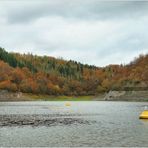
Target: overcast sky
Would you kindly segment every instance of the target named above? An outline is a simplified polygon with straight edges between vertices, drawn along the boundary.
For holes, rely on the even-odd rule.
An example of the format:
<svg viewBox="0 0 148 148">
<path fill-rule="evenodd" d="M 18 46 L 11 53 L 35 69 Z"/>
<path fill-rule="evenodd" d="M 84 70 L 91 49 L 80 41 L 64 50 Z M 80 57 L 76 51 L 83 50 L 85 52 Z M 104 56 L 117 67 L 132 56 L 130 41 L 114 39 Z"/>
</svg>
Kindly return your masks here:
<svg viewBox="0 0 148 148">
<path fill-rule="evenodd" d="M 26 53 L 30 52 L 34 54 L 42 55 L 46 55 L 79 61 L 83 63 L 91 64 L 99 66 L 104 66 L 110 64 L 123 64 L 127 63 L 140 54 L 148 53 L 148 2 L 128 1 L 110 1 L 88 0 L 21 0 L 6 0 L 0 0 L 0 46 L 4 48 L 8 51 Z"/>
</svg>

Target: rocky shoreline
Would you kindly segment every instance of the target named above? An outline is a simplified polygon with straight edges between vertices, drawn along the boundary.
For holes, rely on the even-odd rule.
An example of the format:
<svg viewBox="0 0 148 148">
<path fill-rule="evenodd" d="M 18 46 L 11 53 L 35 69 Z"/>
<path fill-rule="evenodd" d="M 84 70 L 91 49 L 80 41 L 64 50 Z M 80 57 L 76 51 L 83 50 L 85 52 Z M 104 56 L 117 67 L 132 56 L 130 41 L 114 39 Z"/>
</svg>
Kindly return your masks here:
<svg viewBox="0 0 148 148">
<path fill-rule="evenodd" d="M 104 100 L 107 101 L 148 101 L 148 91 L 110 91 L 105 95 Z"/>
<path fill-rule="evenodd" d="M 0 101 L 29 101 L 32 100 L 23 94 L 24 93 L 18 92 L 10 92 L 6 90 L 0 90 Z"/>
<path fill-rule="evenodd" d="M 109 91 L 109 92 L 99 96 L 94 96 L 94 100 L 92 97 L 92 102 L 93 100 L 98 101 L 148 101 L 148 90 L 144 90 L 146 91 Z M 31 97 L 31 95 L 29 98 L 29 95 L 26 95 L 20 92 L 10 92 L 6 90 L 0 90 L 0 102 L 8 101 L 12 102 L 10 101 L 34 101 L 39 100 Z M 44 100 L 46 100 L 46 97 L 43 96 Z M 50 97 L 49 95 L 48 97 Z M 42 100 L 41 98 L 40 100 Z"/>
</svg>

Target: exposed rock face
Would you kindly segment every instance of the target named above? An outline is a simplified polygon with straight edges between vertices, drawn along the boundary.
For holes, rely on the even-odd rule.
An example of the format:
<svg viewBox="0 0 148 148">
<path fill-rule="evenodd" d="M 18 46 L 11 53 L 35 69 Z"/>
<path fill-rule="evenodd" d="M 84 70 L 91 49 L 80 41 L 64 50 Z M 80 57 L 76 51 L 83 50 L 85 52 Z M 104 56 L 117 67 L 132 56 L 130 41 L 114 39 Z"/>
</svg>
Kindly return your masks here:
<svg viewBox="0 0 148 148">
<path fill-rule="evenodd" d="M 109 91 L 109 93 L 107 93 L 104 99 L 107 100 L 117 99 L 126 94 L 126 91 Z"/>
<path fill-rule="evenodd" d="M 12 101 L 19 100 L 17 101 L 21 100 L 19 101 L 24 100 L 25 100 L 25 98 L 21 92 L 15 92 L 17 93 L 6 91 L 8 90 L 0 90 L 0 101 Z"/>
<path fill-rule="evenodd" d="M 106 94 L 104 98 L 104 100 L 113 101 L 123 101 L 121 100 L 126 101 L 148 101 L 148 91 L 108 91 L 110 92 Z"/>
</svg>

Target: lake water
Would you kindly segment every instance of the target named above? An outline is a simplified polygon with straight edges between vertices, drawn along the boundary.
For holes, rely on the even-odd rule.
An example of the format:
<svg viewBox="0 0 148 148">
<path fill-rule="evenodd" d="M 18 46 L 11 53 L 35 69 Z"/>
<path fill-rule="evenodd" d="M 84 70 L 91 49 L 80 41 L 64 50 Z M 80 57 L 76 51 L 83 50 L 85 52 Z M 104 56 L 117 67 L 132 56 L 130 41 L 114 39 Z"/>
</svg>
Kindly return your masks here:
<svg viewBox="0 0 148 148">
<path fill-rule="evenodd" d="M 130 146 L 137 147 L 148 146 L 148 120 L 139 120 L 139 115 L 143 110 L 148 103 L 136 102 L 113 102 L 95 101 L 89 102 L 85 101 L 81 102 L 70 102 L 72 106 L 65 106 L 65 102 L 54 102 L 0 102 L 0 146 L 14 146 L 21 147 L 25 146 L 29 147 L 34 146 L 48 146 L 52 147 L 63 146 L 67 147 L 72 146 L 91 146 L 89 147 L 98 146 L 103 146 L 107 147 L 111 146 L 115 147 L 116 146 Z"/>
</svg>

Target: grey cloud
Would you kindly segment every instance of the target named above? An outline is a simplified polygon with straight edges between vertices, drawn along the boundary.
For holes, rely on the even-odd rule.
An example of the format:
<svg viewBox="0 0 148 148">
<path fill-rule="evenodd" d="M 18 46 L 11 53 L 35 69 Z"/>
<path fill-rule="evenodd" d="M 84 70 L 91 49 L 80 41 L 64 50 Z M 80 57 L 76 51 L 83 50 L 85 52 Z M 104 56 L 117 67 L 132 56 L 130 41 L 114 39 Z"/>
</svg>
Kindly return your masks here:
<svg viewBox="0 0 148 148">
<path fill-rule="evenodd" d="M 58 57 L 62 57 L 65 59 L 70 59 L 99 66 L 103 66 L 111 63 L 115 64 L 120 63 L 127 63 L 139 54 L 148 52 L 148 44 L 147 40 L 148 36 L 147 26 L 148 22 L 148 2 L 132 1 L 128 2 L 124 1 L 120 2 L 102 2 L 98 0 L 53 0 L 41 1 L 34 0 L 30 1 L 14 1 L 0 2 L 0 45 L 10 51 L 14 51 L 23 53 L 32 52 L 33 54 L 54 56 Z"/>
<path fill-rule="evenodd" d="M 42 17 L 55 16 L 59 16 L 67 18 L 76 19 L 83 19 L 85 20 L 90 19 L 94 20 L 101 19 L 101 20 L 113 18 L 116 19 L 122 19 L 128 17 L 132 19 L 133 18 L 139 17 L 144 15 L 148 10 L 148 2 L 133 1 L 109 1 L 89 0 L 59 0 L 53 0 L 55 1 L 49 0 L 45 0 L 44 2 L 42 1 L 34 1 L 26 2 L 16 1 L 10 2 L 6 4 L 1 2 L 3 7 L 7 10 L 6 16 L 8 21 L 11 23 L 20 23 L 29 22 Z"/>
</svg>

